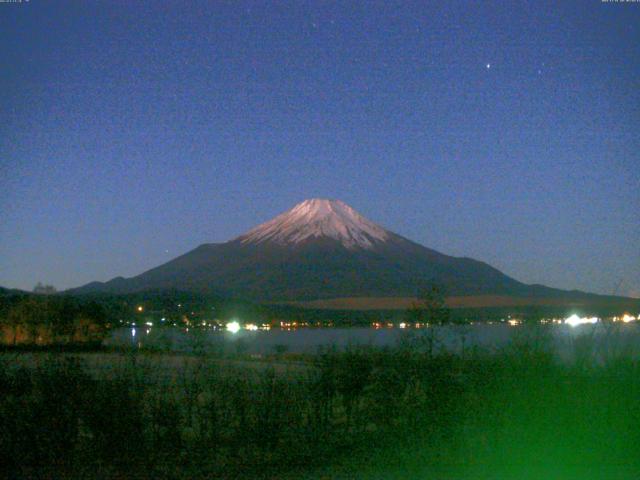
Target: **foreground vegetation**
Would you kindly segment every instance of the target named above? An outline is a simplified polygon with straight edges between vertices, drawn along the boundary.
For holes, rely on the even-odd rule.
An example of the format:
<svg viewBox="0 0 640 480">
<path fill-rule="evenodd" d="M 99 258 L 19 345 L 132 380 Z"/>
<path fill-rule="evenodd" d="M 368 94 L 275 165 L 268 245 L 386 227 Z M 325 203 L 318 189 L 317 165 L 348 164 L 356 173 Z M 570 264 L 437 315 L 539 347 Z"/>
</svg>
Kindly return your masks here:
<svg viewBox="0 0 640 480">
<path fill-rule="evenodd" d="M 450 478 L 454 470 L 461 479 L 464 472 L 549 469 L 551 473 L 582 466 L 594 471 L 608 465 L 623 473 L 618 478 L 635 478 L 640 468 L 640 363 L 630 355 L 613 353 L 605 357 L 595 357 L 587 342 L 579 342 L 573 364 L 559 363 L 541 334 L 519 336 L 509 347 L 498 352 L 468 351 L 463 355 L 431 354 L 420 336 L 392 350 L 352 349 L 343 352 L 327 351 L 288 363 L 285 357 L 252 369 L 227 359 L 208 356 L 176 357 L 134 351 L 109 354 L 50 354 L 4 353 L 0 358 L 0 456 L 9 478 L 331 478 L 391 478 L 394 470 L 400 478 Z"/>
</svg>

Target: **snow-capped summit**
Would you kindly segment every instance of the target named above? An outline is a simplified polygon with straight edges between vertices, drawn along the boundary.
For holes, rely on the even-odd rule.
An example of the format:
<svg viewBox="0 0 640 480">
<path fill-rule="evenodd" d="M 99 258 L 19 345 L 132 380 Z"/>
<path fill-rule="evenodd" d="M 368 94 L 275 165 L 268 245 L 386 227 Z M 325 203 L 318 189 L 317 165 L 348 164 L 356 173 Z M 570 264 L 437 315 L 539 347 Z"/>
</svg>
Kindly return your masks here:
<svg viewBox="0 0 640 480">
<path fill-rule="evenodd" d="M 283 245 L 300 243 L 308 239 L 327 237 L 338 241 L 348 249 L 359 248 L 371 249 L 376 242 L 383 242 L 389 238 L 389 232 L 378 225 L 365 218 L 348 205 L 339 200 L 317 199 L 308 199 L 298 204 L 288 211 L 254 228 L 239 238 L 242 243 L 261 243 L 267 241 Z"/>
</svg>

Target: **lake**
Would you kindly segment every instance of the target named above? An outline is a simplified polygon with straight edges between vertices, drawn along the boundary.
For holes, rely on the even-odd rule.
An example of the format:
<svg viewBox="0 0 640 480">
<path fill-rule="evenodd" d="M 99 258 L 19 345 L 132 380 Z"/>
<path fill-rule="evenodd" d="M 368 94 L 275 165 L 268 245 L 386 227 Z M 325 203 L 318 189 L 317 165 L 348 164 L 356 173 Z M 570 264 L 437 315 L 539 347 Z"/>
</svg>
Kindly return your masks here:
<svg viewBox="0 0 640 480">
<path fill-rule="evenodd" d="M 237 353 L 263 355 L 279 352 L 300 353 L 315 353 L 322 348 L 334 347 L 340 349 L 352 346 L 394 347 L 401 344 L 426 338 L 430 333 L 427 328 L 416 329 L 384 328 L 301 328 L 293 330 L 274 329 L 267 331 L 255 331 L 241 330 L 235 333 L 227 331 L 200 329 L 187 331 L 183 329 L 167 327 L 116 328 L 104 342 L 106 346 L 119 347 L 147 347 L 179 352 L 200 351 L 214 353 Z M 602 324 L 573 326 L 565 325 L 549 325 L 536 328 L 503 324 L 477 324 L 460 327 L 448 326 L 435 328 L 434 332 L 441 348 L 458 352 L 465 348 L 476 346 L 489 349 L 496 349 L 508 345 L 511 340 L 538 335 L 546 331 L 559 354 L 570 357 L 576 349 L 594 349 L 596 353 L 615 352 L 638 353 L 640 349 L 640 322 L 624 324 Z"/>
</svg>

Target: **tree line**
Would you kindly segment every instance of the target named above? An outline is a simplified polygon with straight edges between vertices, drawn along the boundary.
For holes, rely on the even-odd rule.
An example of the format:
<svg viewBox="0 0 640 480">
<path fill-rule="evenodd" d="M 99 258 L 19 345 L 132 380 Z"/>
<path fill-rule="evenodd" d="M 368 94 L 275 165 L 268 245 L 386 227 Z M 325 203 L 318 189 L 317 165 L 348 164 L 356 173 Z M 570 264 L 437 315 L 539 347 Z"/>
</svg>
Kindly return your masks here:
<svg viewBox="0 0 640 480">
<path fill-rule="evenodd" d="M 95 301 L 83 301 L 73 297 L 52 295 L 21 295 L 4 299 L 0 311 L 0 342 L 6 345 L 29 344 L 43 344 L 96 341 L 101 339 L 108 326 L 107 316 L 104 308 Z"/>
</svg>

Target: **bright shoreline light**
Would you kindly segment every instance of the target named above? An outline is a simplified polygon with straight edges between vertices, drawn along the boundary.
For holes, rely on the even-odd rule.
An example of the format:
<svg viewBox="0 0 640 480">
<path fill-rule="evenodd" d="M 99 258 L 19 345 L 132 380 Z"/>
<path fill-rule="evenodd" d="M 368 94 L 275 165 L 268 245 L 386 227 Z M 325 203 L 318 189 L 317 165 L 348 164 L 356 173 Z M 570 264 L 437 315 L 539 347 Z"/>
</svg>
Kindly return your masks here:
<svg viewBox="0 0 640 480">
<path fill-rule="evenodd" d="M 569 317 L 565 319 L 564 323 L 574 327 L 585 324 L 594 324 L 598 322 L 598 317 L 580 317 L 574 314 Z"/>
<path fill-rule="evenodd" d="M 241 328 L 239 323 L 237 321 L 233 321 L 226 324 L 226 330 L 232 333 L 237 333 L 240 329 Z"/>
</svg>

